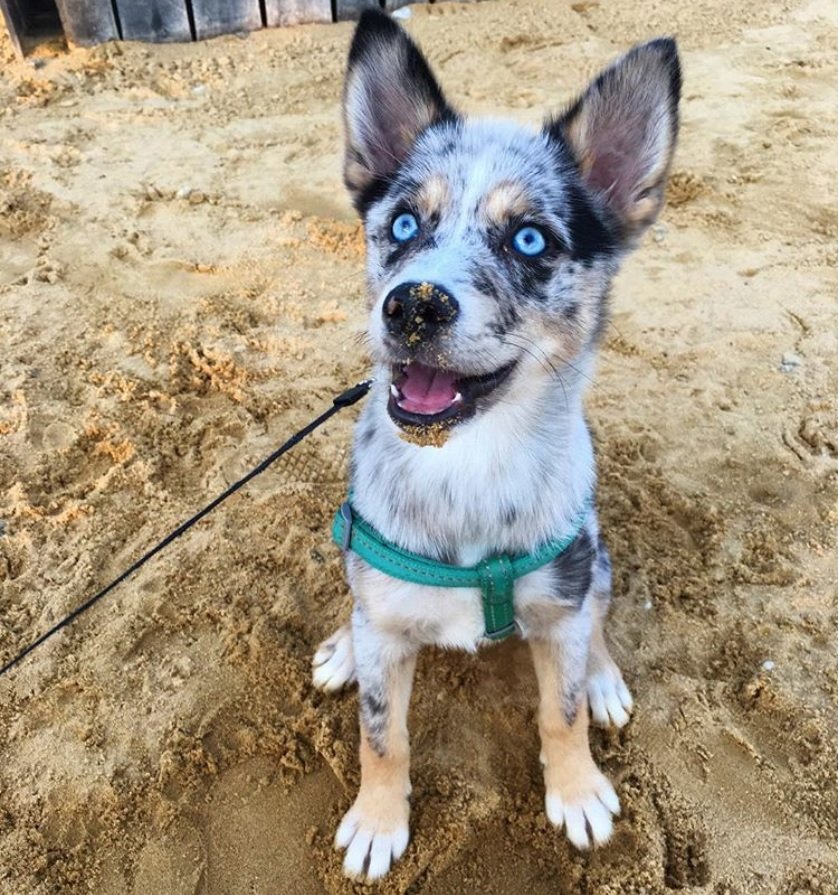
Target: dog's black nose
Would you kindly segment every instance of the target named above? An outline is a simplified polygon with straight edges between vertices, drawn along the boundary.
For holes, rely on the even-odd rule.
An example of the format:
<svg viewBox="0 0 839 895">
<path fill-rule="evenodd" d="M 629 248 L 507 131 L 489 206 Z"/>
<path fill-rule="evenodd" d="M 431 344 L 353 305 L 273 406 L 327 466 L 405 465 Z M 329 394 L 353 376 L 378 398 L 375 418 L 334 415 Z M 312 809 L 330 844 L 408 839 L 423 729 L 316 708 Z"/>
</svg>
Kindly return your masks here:
<svg viewBox="0 0 839 895">
<path fill-rule="evenodd" d="M 391 335 L 402 338 L 409 346 L 430 339 L 441 329 L 452 324 L 459 314 L 459 304 L 451 294 L 439 287 L 427 282 L 400 284 L 389 293 L 383 305 L 383 314 L 386 328 Z"/>
</svg>

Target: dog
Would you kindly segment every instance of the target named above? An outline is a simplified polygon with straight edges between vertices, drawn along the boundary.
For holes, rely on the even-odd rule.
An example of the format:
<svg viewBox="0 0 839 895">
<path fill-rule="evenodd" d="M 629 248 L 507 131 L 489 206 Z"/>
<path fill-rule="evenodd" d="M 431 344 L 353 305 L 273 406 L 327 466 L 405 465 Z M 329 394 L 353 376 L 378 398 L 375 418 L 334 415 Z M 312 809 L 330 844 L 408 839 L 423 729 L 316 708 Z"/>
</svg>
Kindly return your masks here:
<svg viewBox="0 0 839 895">
<path fill-rule="evenodd" d="M 589 714 L 600 725 L 624 726 L 633 707 L 630 694 L 607 648 L 603 627 L 610 599 L 611 567 L 592 501 L 596 480 L 593 446 L 581 403 L 607 316 L 610 284 L 623 257 L 659 214 L 677 136 L 681 73 L 676 41 L 663 37 L 635 47 L 596 77 L 581 96 L 537 130 L 498 120 L 467 120 L 449 104 L 419 47 L 384 13 L 368 10 L 359 20 L 350 49 L 344 94 L 345 182 L 365 227 L 370 343 L 376 378 L 355 430 L 351 464 L 351 506 L 345 528 L 346 570 L 353 597 L 352 620 L 321 645 L 313 660 L 314 684 L 331 691 L 357 679 L 360 698 L 360 791 L 335 834 L 347 874 L 375 879 L 385 875 L 409 844 L 409 745 L 406 719 L 417 653 L 426 644 L 474 651 L 487 640 L 486 587 L 419 584 L 363 558 L 346 537 L 354 515 L 392 547 L 444 569 L 488 568 L 491 559 L 502 566 L 566 534 L 564 549 L 511 584 L 512 627 L 530 645 L 538 682 L 546 815 L 579 849 L 607 842 L 620 807 L 617 794 L 591 756 L 588 737 Z"/>
</svg>

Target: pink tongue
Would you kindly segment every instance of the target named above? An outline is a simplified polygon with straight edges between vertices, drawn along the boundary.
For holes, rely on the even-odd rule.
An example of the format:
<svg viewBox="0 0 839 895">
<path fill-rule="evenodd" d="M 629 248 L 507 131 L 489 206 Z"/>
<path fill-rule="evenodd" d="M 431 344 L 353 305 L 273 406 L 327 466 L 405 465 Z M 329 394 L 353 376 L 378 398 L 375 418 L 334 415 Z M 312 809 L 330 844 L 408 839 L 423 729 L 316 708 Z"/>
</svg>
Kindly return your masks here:
<svg viewBox="0 0 839 895">
<path fill-rule="evenodd" d="M 405 369 L 405 376 L 397 385 L 403 397 L 398 403 L 401 408 L 409 412 L 425 415 L 437 414 L 449 408 L 453 402 L 456 394 L 455 382 L 456 378 L 454 373 L 430 368 L 418 363 L 409 363 Z"/>
</svg>

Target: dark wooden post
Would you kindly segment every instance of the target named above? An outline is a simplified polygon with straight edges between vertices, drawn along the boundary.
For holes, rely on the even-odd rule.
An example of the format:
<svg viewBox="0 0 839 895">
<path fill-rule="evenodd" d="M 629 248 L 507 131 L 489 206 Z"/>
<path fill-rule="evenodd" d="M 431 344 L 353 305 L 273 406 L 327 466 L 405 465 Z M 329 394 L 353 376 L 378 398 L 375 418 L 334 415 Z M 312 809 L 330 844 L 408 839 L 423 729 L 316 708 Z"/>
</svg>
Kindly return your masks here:
<svg viewBox="0 0 839 895">
<path fill-rule="evenodd" d="M 307 23 L 332 23 L 331 0 L 265 0 L 266 23 L 269 27 L 293 25 Z"/>
<path fill-rule="evenodd" d="M 14 47 L 19 56 L 23 57 L 23 52 L 22 39 L 25 33 L 25 21 L 22 9 L 21 9 L 17 0 L 0 0 L 0 7 L 7 25 L 7 29 Z"/>
<path fill-rule="evenodd" d="M 55 0 L 65 35 L 73 43 L 84 46 L 89 46 L 110 40 L 114 40 L 120 37 L 110 0 Z"/>
<path fill-rule="evenodd" d="M 262 22 L 259 4 L 259 0 L 192 0 L 192 5 L 196 36 L 199 40 L 231 32 L 256 30 L 262 27 Z"/>
<path fill-rule="evenodd" d="M 337 0 L 336 7 L 337 17 L 338 21 L 358 19 L 364 10 L 370 8 L 379 9 L 380 7 L 378 0 Z"/>
<path fill-rule="evenodd" d="M 115 0 L 120 21 L 123 39 L 157 42 L 178 41 L 191 41 L 192 35 L 185 0 Z"/>
</svg>

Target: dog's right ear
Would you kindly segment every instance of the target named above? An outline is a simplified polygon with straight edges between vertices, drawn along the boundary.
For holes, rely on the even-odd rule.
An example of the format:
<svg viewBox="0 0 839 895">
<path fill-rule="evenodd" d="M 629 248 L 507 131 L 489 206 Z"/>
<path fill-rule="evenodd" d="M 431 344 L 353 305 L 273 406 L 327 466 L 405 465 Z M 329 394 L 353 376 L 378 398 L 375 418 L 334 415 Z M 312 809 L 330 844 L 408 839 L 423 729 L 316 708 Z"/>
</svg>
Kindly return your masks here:
<svg viewBox="0 0 839 895">
<path fill-rule="evenodd" d="M 410 38 L 386 13 L 368 9 L 361 16 L 350 49 L 344 96 L 344 118 L 346 138 L 344 177 L 356 207 L 363 216 L 372 201 L 386 189 L 389 179 L 406 157 L 418 136 L 429 126 L 440 121 L 456 119 L 456 115 L 447 102 L 422 53 Z"/>
</svg>

